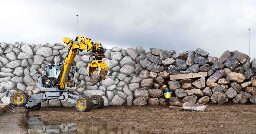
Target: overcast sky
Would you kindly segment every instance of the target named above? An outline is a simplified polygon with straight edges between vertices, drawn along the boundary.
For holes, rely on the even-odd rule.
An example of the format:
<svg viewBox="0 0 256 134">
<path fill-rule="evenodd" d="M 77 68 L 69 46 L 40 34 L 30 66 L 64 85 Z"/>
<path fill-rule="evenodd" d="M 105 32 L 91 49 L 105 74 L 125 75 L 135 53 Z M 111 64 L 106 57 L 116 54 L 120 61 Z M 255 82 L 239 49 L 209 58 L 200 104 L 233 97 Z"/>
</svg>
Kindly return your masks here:
<svg viewBox="0 0 256 134">
<path fill-rule="evenodd" d="M 74 38 L 76 35 L 76 14 L 79 14 L 79 34 L 89 37 L 94 41 L 100 41 L 108 48 L 113 46 L 126 47 L 142 46 L 146 48 L 150 48 L 155 47 L 169 50 L 173 49 L 178 52 L 182 50 L 193 50 L 200 47 L 210 52 L 211 55 L 218 56 L 226 50 L 238 50 L 248 54 L 248 27 L 255 27 L 251 32 L 251 56 L 256 58 L 256 0 L 89 0 L 10 0 L 1 0 L 0 7 L 0 42 L 14 42 L 21 41 L 29 43 L 61 43 L 64 36 Z"/>
</svg>

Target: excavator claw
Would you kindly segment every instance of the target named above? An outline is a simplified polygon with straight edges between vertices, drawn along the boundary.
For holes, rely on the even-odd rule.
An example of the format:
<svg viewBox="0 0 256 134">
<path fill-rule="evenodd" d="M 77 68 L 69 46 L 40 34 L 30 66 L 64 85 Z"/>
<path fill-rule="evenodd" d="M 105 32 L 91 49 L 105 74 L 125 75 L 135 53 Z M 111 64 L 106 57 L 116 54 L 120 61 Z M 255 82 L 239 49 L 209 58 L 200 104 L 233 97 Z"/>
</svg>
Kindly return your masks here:
<svg viewBox="0 0 256 134">
<path fill-rule="evenodd" d="M 90 63 L 89 64 L 87 70 L 88 70 L 89 76 L 91 79 L 92 83 L 96 84 L 98 82 L 105 79 L 108 72 L 108 65 L 102 60 L 94 60 Z"/>
</svg>

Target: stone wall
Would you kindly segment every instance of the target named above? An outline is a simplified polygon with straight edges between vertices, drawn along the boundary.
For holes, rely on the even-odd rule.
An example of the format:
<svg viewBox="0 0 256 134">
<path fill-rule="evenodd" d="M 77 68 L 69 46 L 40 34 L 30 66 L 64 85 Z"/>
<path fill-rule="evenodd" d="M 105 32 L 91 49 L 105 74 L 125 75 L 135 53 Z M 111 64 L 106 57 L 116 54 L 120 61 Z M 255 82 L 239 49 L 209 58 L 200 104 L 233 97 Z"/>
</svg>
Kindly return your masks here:
<svg viewBox="0 0 256 134">
<path fill-rule="evenodd" d="M 226 51 L 219 58 L 209 56 L 209 53 L 201 49 L 177 53 L 174 51 L 168 51 L 154 48 L 147 51 L 140 47 L 123 49 L 115 47 L 106 51 L 106 62 L 109 66 L 109 73 L 107 79 L 102 81 L 96 85 L 92 85 L 89 78 L 86 70 L 86 66 L 90 61 L 89 57 L 90 53 L 80 52 L 75 59 L 75 63 L 78 69 L 78 73 L 75 76 L 77 80 L 77 91 L 82 94 L 91 95 L 103 95 L 106 105 L 158 105 L 164 102 L 162 91 L 160 89 L 161 84 L 167 84 L 170 88 L 175 89 L 175 94 L 171 101 L 173 105 L 181 105 L 183 102 L 204 103 L 256 103 L 256 77 L 254 77 L 256 69 L 256 60 L 250 62 L 250 58 L 245 54 L 236 51 L 232 52 Z M 22 43 L 9 44 L 1 43 L 0 46 L 0 102 L 6 102 L 11 93 L 16 90 L 21 90 L 31 94 L 36 90 L 35 86 L 37 78 L 40 76 L 46 64 L 57 62 L 62 62 L 67 52 L 67 48 L 62 44 L 31 45 Z M 58 105 L 61 103 L 55 100 L 46 103 L 46 105 Z"/>
</svg>

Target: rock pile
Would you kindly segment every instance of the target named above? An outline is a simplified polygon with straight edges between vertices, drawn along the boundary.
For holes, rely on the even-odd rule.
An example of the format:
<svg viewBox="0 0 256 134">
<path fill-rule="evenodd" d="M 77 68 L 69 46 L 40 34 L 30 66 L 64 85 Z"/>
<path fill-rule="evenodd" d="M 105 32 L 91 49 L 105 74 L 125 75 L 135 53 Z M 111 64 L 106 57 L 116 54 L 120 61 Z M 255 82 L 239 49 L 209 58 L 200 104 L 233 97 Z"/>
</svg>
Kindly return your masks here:
<svg viewBox="0 0 256 134">
<path fill-rule="evenodd" d="M 220 58 L 209 56 L 209 53 L 201 49 L 177 53 L 174 51 L 169 51 L 153 48 L 147 51 L 140 47 L 125 49 L 115 47 L 106 51 L 106 57 L 105 61 L 109 66 L 109 73 L 106 79 L 93 86 L 86 71 L 87 64 L 91 61 L 89 57 L 90 53 L 84 52 L 80 52 L 75 59 L 75 64 L 78 70 L 75 76 L 77 80 L 77 91 L 82 94 L 91 95 L 102 95 L 105 101 L 105 105 L 158 105 L 164 102 L 163 93 L 159 87 L 163 84 L 168 84 L 170 88 L 175 90 L 174 96 L 171 101 L 173 105 L 180 105 L 185 102 L 190 102 L 203 104 L 210 103 L 218 103 L 220 104 L 229 102 L 236 103 L 256 103 L 256 78 L 254 75 L 256 71 L 256 61 L 255 59 L 250 62 L 250 57 L 245 54 L 236 51 L 232 52 L 227 51 L 222 54 Z M 20 90 L 25 91 L 31 94 L 37 90 L 35 86 L 37 78 L 41 75 L 46 65 L 55 62 L 62 62 L 67 53 L 67 48 L 62 44 L 55 44 L 33 45 L 22 43 L 9 44 L 1 43 L 0 46 L 0 99 L 3 103 L 6 99 L 5 94 L 9 91 L 8 97 L 14 90 Z M 42 105 L 60 105 L 64 102 L 53 100 Z"/>
</svg>

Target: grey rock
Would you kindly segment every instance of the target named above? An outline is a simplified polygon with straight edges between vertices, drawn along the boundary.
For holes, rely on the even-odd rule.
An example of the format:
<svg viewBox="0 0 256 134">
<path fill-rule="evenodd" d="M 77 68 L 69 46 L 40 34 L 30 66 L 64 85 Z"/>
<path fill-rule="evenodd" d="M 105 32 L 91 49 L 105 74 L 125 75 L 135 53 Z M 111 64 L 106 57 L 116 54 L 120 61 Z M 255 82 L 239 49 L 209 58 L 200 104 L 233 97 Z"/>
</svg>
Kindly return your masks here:
<svg viewBox="0 0 256 134">
<path fill-rule="evenodd" d="M 107 90 L 111 90 L 111 91 L 117 88 L 117 86 L 115 85 L 110 85 L 112 86 L 108 86 L 107 89 Z"/>
<path fill-rule="evenodd" d="M 14 52 L 10 52 L 5 55 L 7 59 L 11 61 L 16 60 L 16 56 Z"/>
<path fill-rule="evenodd" d="M 118 96 L 126 100 L 127 96 L 124 92 L 118 91 L 117 94 Z"/>
<path fill-rule="evenodd" d="M 97 85 L 92 85 L 94 86 L 88 86 L 87 85 L 86 90 L 97 90 L 98 89 Z"/>
<path fill-rule="evenodd" d="M 206 64 L 202 66 L 199 68 L 200 73 L 201 72 L 208 72 L 210 69 L 210 65 L 208 64 Z"/>
<path fill-rule="evenodd" d="M 127 98 L 127 104 L 128 106 L 132 106 L 133 102 L 133 96 L 131 95 L 130 94 Z"/>
<path fill-rule="evenodd" d="M 161 50 L 160 53 L 160 59 L 163 60 L 168 58 L 171 57 L 171 53 L 170 52 L 165 50 Z"/>
<path fill-rule="evenodd" d="M 106 96 L 102 96 L 102 97 L 104 101 L 104 105 L 105 107 L 109 105 L 109 104 L 108 100 Z"/>
<path fill-rule="evenodd" d="M 15 60 L 13 61 L 12 61 L 6 64 L 6 67 L 9 68 L 15 68 L 21 65 L 21 61 L 19 60 Z"/>
<path fill-rule="evenodd" d="M 135 63 L 130 56 L 125 56 L 120 62 L 121 67 L 122 66 L 127 64 L 128 65 L 132 65 L 132 67 Z"/>
<path fill-rule="evenodd" d="M 157 77 L 155 80 L 157 83 L 162 84 L 164 83 L 164 79 L 161 77 Z"/>
<path fill-rule="evenodd" d="M 0 78 L 0 84 L 2 82 L 6 82 L 11 80 L 11 77 L 2 77 L 4 78 Z"/>
<path fill-rule="evenodd" d="M 3 57 L 0 56 L 0 62 L 5 65 L 6 64 L 9 62 L 7 58 Z"/>
<path fill-rule="evenodd" d="M 106 78 L 106 79 L 101 81 L 101 85 L 105 86 L 106 87 L 110 86 L 114 84 L 114 80 L 111 78 Z"/>
<path fill-rule="evenodd" d="M 125 79 L 127 75 L 122 73 L 119 73 L 117 77 L 119 80 L 124 80 Z"/>
<path fill-rule="evenodd" d="M 203 92 L 199 89 L 191 89 L 191 92 L 195 95 L 200 97 L 204 96 Z"/>
<path fill-rule="evenodd" d="M 207 104 L 209 102 L 210 98 L 209 96 L 205 96 L 201 98 L 198 100 L 199 105 L 200 104 Z"/>
<path fill-rule="evenodd" d="M 159 99 L 157 98 L 151 98 L 148 100 L 148 104 L 152 106 L 156 106 L 159 105 Z"/>
<path fill-rule="evenodd" d="M 30 55 L 24 52 L 20 52 L 17 58 L 20 59 L 28 59 L 32 57 L 32 55 Z"/>
<path fill-rule="evenodd" d="M 151 65 L 151 62 L 146 58 L 142 60 L 140 60 L 140 65 L 144 68 L 146 68 Z"/>
<path fill-rule="evenodd" d="M 135 64 L 135 74 L 137 74 L 138 75 L 143 69 L 140 64 Z"/>
<path fill-rule="evenodd" d="M 17 89 L 24 91 L 25 91 L 26 87 L 25 85 L 19 82 L 17 85 Z"/>
<path fill-rule="evenodd" d="M 117 47 L 113 47 L 112 50 L 114 52 L 120 52 L 122 48 Z"/>
<path fill-rule="evenodd" d="M 151 55 L 152 54 L 158 56 L 159 56 L 161 51 L 163 50 L 155 48 L 150 48 Z"/>
<path fill-rule="evenodd" d="M 221 86 L 217 86 L 213 88 L 212 91 L 213 93 L 218 92 L 219 92 L 223 93 L 225 89 Z"/>
<path fill-rule="evenodd" d="M 236 69 L 239 65 L 240 64 L 237 59 L 233 58 L 229 58 L 225 61 L 224 65 L 226 65 L 224 66 L 230 68 L 232 71 Z"/>
<path fill-rule="evenodd" d="M 125 94 L 126 94 L 129 96 L 134 94 L 129 90 L 128 86 L 124 86 L 123 90 Z"/>
<path fill-rule="evenodd" d="M 55 56 L 59 55 L 59 51 L 57 50 L 53 50 L 53 55 Z"/>
<path fill-rule="evenodd" d="M 84 94 L 88 96 L 99 95 L 101 96 L 106 95 L 104 94 L 106 93 L 101 90 L 86 90 L 85 89 Z"/>
<path fill-rule="evenodd" d="M 22 82 L 23 82 L 23 77 L 19 77 L 15 76 L 16 77 L 12 77 L 11 80 L 13 82 L 17 82 L 15 83 Z"/>
<path fill-rule="evenodd" d="M 243 53 L 239 52 L 234 52 L 234 53 L 233 57 L 237 59 L 241 64 L 243 64 L 250 60 L 250 57 L 247 55 Z"/>
<path fill-rule="evenodd" d="M 167 58 L 167 59 L 162 60 L 162 64 L 166 66 L 175 64 L 176 60 L 175 62 L 175 59 L 171 58 Z"/>
<path fill-rule="evenodd" d="M 163 91 L 159 89 L 148 89 L 149 95 L 150 97 L 154 98 L 158 98 L 163 96 Z"/>
<path fill-rule="evenodd" d="M 147 67 L 147 70 L 149 70 L 153 72 L 160 72 L 164 70 L 164 67 L 156 64 L 154 63 L 153 63 Z"/>
<path fill-rule="evenodd" d="M 170 65 L 168 68 L 168 72 L 171 74 L 177 74 L 179 72 L 179 68 L 173 65 Z"/>
<path fill-rule="evenodd" d="M 33 64 L 37 65 L 41 65 L 43 63 L 44 59 L 44 57 L 39 55 L 35 55 L 34 57 L 34 61 Z"/>
<path fill-rule="evenodd" d="M 217 70 L 222 69 L 224 68 L 224 64 L 220 61 L 216 61 L 216 63 L 215 61 L 211 67 L 213 70 Z"/>
<path fill-rule="evenodd" d="M 120 70 L 120 72 L 125 74 L 130 75 L 133 73 L 135 68 L 132 66 L 128 65 L 124 65 Z"/>
<path fill-rule="evenodd" d="M 254 58 L 251 62 L 251 66 L 255 71 L 256 67 L 256 59 Z"/>
<path fill-rule="evenodd" d="M 34 86 L 35 85 L 35 81 L 32 79 L 30 75 L 25 75 L 25 78 L 24 76 L 23 80 L 27 86 Z"/>
<path fill-rule="evenodd" d="M 81 67 L 78 71 L 78 73 L 83 75 L 86 76 L 88 75 L 87 69 L 85 67 Z"/>
<path fill-rule="evenodd" d="M 208 59 L 202 56 L 196 55 L 195 54 L 194 63 L 201 65 L 203 65 L 207 63 L 208 61 Z"/>
<path fill-rule="evenodd" d="M 240 92 L 242 89 L 241 85 L 235 82 L 233 82 L 232 81 L 231 86 L 236 92 Z"/>
<path fill-rule="evenodd" d="M 208 85 L 206 86 L 211 86 L 212 88 L 213 83 L 217 82 L 218 80 L 224 76 L 224 70 L 217 70 L 215 73 L 208 78 L 206 84 Z"/>
<path fill-rule="evenodd" d="M 194 104 L 198 101 L 197 100 L 198 97 L 194 95 L 190 96 L 188 96 L 184 97 L 182 101 L 185 103 L 186 102 L 190 102 L 188 103 Z"/>
<path fill-rule="evenodd" d="M 112 100 L 112 105 L 116 105 L 119 106 L 124 104 L 125 102 L 126 101 L 117 95 L 115 95 Z"/>
<path fill-rule="evenodd" d="M 176 89 L 175 92 L 176 96 L 180 98 L 182 98 L 188 95 L 186 93 L 183 89 Z"/>
<path fill-rule="evenodd" d="M 0 72 L 0 77 L 10 77 L 8 76 L 12 77 L 14 75 L 12 73 L 8 73 Z"/>
<path fill-rule="evenodd" d="M 129 82 L 133 83 L 137 83 L 141 81 L 142 79 L 139 77 L 133 76 L 131 81 Z"/>
<path fill-rule="evenodd" d="M 224 104 L 225 103 L 227 98 L 225 94 L 220 92 L 214 92 L 212 96 L 211 95 L 211 99 L 212 103 Z"/>
<path fill-rule="evenodd" d="M 136 59 L 138 55 L 137 51 L 135 50 L 137 49 L 131 48 L 127 48 L 127 50 L 126 51 L 129 56 L 134 60 L 136 60 Z"/>
<path fill-rule="evenodd" d="M 183 51 L 177 54 L 177 58 L 182 60 L 186 60 L 188 56 L 188 52 L 185 52 Z"/>
<path fill-rule="evenodd" d="M 117 86 L 122 87 L 123 87 L 127 84 L 125 82 L 121 81 L 117 84 Z"/>
<path fill-rule="evenodd" d="M 176 65 L 179 69 L 180 70 L 186 70 L 187 69 L 187 65 L 185 60 L 177 59 L 176 61 Z"/>
<path fill-rule="evenodd" d="M 181 86 L 178 81 L 169 81 L 168 84 L 170 89 L 175 90 L 180 88 Z"/>
<path fill-rule="evenodd" d="M 143 106 L 147 105 L 147 99 L 143 97 L 139 97 L 141 98 L 137 98 L 133 101 L 133 105 L 138 106 Z"/>
<path fill-rule="evenodd" d="M 147 57 L 147 59 L 156 64 L 161 64 L 162 63 L 161 60 L 159 56 L 155 56 L 150 53 L 148 53 L 146 57 Z"/>
<path fill-rule="evenodd" d="M 153 84 L 153 79 L 143 79 L 141 82 L 141 86 L 144 87 L 151 87 Z"/>
<path fill-rule="evenodd" d="M 226 51 L 220 56 L 219 61 L 223 63 L 224 62 L 231 56 L 231 52 L 230 51 Z"/>
<path fill-rule="evenodd" d="M 201 78 L 192 83 L 192 85 L 196 86 L 195 87 L 200 89 L 205 88 L 205 77 L 201 77 Z"/>
<path fill-rule="evenodd" d="M 122 55 L 121 52 L 111 52 L 111 59 L 117 60 L 121 60 L 122 59 Z"/>
<path fill-rule="evenodd" d="M 149 97 L 149 94 L 147 90 L 135 90 L 134 94 L 135 98 L 144 97 L 146 99 L 150 98 Z"/>
<path fill-rule="evenodd" d="M 106 95 L 108 99 L 108 100 L 112 100 L 114 96 L 114 93 L 112 91 L 108 91 L 107 90 Z"/>
<path fill-rule="evenodd" d="M 1 67 L 1 72 L 8 73 L 12 73 L 13 71 L 13 69 L 3 67 L 2 69 Z"/>
<path fill-rule="evenodd" d="M 13 73 L 17 76 L 22 76 L 23 74 L 23 68 L 22 67 L 19 67 L 15 68 L 15 69 Z"/>
<path fill-rule="evenodd" d="M 204 95 L 208 96 L 212 96 L 212 94 L 213 94 L 211 89 L 208 87 L 207 87 L 201 91 L 205 94 Z"/>
<path fill-rule="evenodd" d="M 195 56 L 193 51 L 189 52 L 188 51 L 188 56 L 186 62 L 186 63 L 188 66 L 192 66 L 194 63 L 194 58 Z"/>
<path fill-rule="evenodd" d="M 31 57 L 33 54 L 33 52 L 31 48 L 28 44 L 25 44 L 21 46 L 21 50 L 26 53 L 30 55 Z"/>
<path fill-rule="evenodd" d="M 200 48 L 197 48 L 195 51 L 196 54 L 203 56 L 208 56 L 210 54 L 208 52 Z"/>
<path fill-rule="evenodd" d="M 36 52 L 36 55 L 40 55 L 46 57 L 53 55 L 52 54 L 52 49 L 48 47 L 43 47 L 39 48 Z"/>
<path fill-rule="evenodd" d="M 10 90 L 14 88 L 15 87 L 15 83 L 10 81 L 6 81 L 8 82 L 1 82 L 0 84 L 0 88 L 2 85 L 5 90 Z"/>
<path fill-rule="evenodd" d="M 236 90 L 234 90 L 231 86 L 226 92 L 227 97 L 230 99 L 234 98 L 234 96 L 235 98 L 237 94 Z"/>
<path fill-rule="evenodd" d="M 199 72 L 199 64 L 195 64 L 187 68 L 187 72 L 188 71 L 192 73 L 196 73 Z"/>
</svg>

